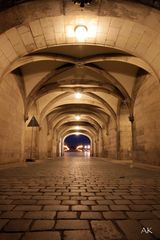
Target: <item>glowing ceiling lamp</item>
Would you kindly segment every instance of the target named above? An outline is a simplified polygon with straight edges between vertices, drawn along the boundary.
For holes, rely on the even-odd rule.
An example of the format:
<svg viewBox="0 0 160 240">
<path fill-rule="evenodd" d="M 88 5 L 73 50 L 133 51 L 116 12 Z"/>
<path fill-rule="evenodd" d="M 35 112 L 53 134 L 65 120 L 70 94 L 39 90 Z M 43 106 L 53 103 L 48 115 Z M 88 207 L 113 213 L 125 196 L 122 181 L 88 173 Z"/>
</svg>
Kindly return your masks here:
<svg viewBox="0 0 160 240">
<path fill-rule="evenodd" d="M 75 97 L 76 99 L 80 99 L 82 97 L 82 93 L 80 91 L 76 91 L 75 93 Z"/>
<path fill-rule="evenodd" d="M 78 122 L 81 118 L 80 115 L 76 115 L 75 118 Z"/>
<path fill-rule="evenodd" d="M 78 41 L 83 41 L 87 38 L 87 34 L 88 30 L 86 26 L 84 25 L 77 25 L 74 30 L 75 32 L 76 37 Z"/>
</svg>

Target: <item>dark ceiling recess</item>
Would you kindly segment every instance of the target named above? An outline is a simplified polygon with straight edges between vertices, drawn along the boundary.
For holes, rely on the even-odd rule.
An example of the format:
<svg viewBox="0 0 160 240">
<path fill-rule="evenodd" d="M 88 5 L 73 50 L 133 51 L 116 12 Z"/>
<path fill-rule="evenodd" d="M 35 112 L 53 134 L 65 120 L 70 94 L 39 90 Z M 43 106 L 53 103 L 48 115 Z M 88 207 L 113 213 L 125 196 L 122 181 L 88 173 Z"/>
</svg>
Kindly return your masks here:
<svg viewBox="0 0 160 240">
<path fill-rule="evenodd" d="M 4 10 L 14 6 L 20 4 L 27 2 L 30 2 L 34 0 L 0 0 L 0 10 Z"/>
<path fill-rule="evenodd" d="M 138 2 L 141 2 L 143 4 L 156 8 L 160 10 L 160 0 L 138 0 Z"/>
<path fill-rule="evenodd" d="M 16 5 L 21 4 L 26 2 L 30 2 L 39 1 L 37 0 L 0 0 L 0 11 L 5 10 Z M 160 0 L 127 0 L 125 1 L 138 2 L 160 10 Z M 76 3 L 80 5 L 80 7 L 85 7 L 85 4 L 87 7 L 87 4 L 91 4 L 93 2 L 97 3 L 100 1 L 94 0 L 69 0 L 71 1 L 76 4 Z M 62 0 L 65 1 L 70 1 L 68 0 Z M 109 1 L 113 1 L 115 0 L 111 0 Z M 46 1 L 48 0 L 43 0 Z"/>
</svg>

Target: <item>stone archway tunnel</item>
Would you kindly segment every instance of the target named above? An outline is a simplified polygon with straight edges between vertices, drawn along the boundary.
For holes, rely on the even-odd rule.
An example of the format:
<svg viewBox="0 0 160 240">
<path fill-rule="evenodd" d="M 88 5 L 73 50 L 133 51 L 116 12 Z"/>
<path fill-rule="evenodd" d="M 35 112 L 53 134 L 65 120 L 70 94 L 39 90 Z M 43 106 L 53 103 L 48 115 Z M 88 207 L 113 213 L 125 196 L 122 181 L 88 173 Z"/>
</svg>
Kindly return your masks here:
<svg viewBox="0 0 160 240">
<path fill-rule="evenodd" d="M 30 150 L 31 129 L 26 127 L 33 114 L 37 119 L 41 128 L 34 130 L 33 153 L 35 159 L 45 159 L 59 156 L 58 146 L 66 134 L 74 132 L 78 126 L 81 133 L 88 134 L 93 141 L 94 149 L 93 155 L 108 158 L 126 160 L 133 160 L 135 164 L 147 164 L 159 166 L 159 102 L 159 28 L 158 24 L 159 14 L 158 10 L 139 3 L 130 4 L 125 1 L 121 3 L 115 1 L 116 13 L 111 10 L 106 11 L 102 16 L 102 9 L 109 9 L 110 4 L 102 1 L 93 4 L 91 12 L 89 7 L 83 11 L 71 2 L 47 1 L 46 5 L 49 10 L 42 11 L 43 5 L 42 1 L 28 2 L 8 8 L 2 1 L 3 5 L 0 18 L 1 28 L 0 44 L 1 48 L 1 60 L 0 64 L 1 82 L 0 88 L 1 96 L 1 112 L 0 127 L 2 137 L 0 155 L 2 164 L 19 161 L 23 161 L 28 157 Z M 75 31 L 78 26 L 85 27 L 87 34 L 85 39 L 79 38 Z M 18 13 L 21 17 L 21 23 L 15 21 Z M 131 12 L 133 16 L 128 16 L 123 8 Z M 34 9 L 35 13 L 33 16 L 29 9 Z M 147 11 L 151 14 L 145 19 Z M 138 14 L 142 10 L 141 18 Z M 76 19 L 74 13 L 78 13 Z M 155 25 L 153 19 L 158 22 Z M 99 5 L 99 12 L 96 11 Z M 15 12 L 19 8 L 19 13 Z M 5 15 L 7 20 L 3 20 Z M 77 92 L 81 95 L 76 96 Z M 80 119 L 76 120 L 77 115 Z"/>
<path fill-rule="evenodd" d="M 152 181 L 149 177 L 150 188 L 147 195 L 147 181 L 141 181 L 143 177 L 147 178 L 146 172 L 126 167 L 127 162 L 133 167 L 140 167 L 159 170 L 160 166 L 160 20 L 159 1 L 93 0 L 83 8 L 69 0 L 6 1 L 0 0 L 0 168 L 14 164 L 20 164 L 28 167 L 22 169 L 21 174 L 14 168 L 13 172 L 8 170 L 1 171 L 0 184 L 0 219 L 0 239 L 10 239 L 14 234 L 16 240 L 22 240 L 35 239 L 37 232 L 43 232 L 45 239 L 45 228 L 51 235 L 54 231 L 54 239 L 81 240 L 81 235 L 78 231 L 82 230 L 86 240 L 99 240 L 98 225 L 102 223 L 102 236 L 106 237 L 103 226 L 108 226 L 115 234 L 115 238 L 110 235 L 108 239 L 136 239 L 139 233 L 133 237 L 127 232 L 130 225 L 141 226 L 154 225 L 155 235 L 145 239 L 154 239 L 159 237 L 159 198 L 156 194 L 159 190 L 159 180 Z M 63 162 L 64 138 L 77 132 L 89 138 L 91 142 L 91 158 L 84 163 L 84 159 L 67 162 Z M 44 208 L 48 212 L 48 219 L 52 221 L 51 233 L 49 227 L 38 227 L 41 222 L 32 223 L 23 216 L 31 215 L 32 209 L 37 211 L 32 220 L 41 214 L 39 220 L 47 220 L 42 217 Z M 34 115 L 40 127 L 31 128 L 27 126 Z M 67 232 L 70 228 L 65 229 L 65 215 L 73 227 L 73 232 Z M 35 159 L 35 165 L 24 165 L 27 159 Z M 120 162 L 120 173 L 115 166 L 111 167 L 111 162 Z M 37 196 L 27 195 L 27 191 L 31 193 L 38 187 Z M 61 217 L 64 222 L 59 223 L 53 227 L 53 219 L 58 222 Z M 34 235 L 29 235 L 33 224 L 37 224 L 33 231 Z M 85 221 L 97 220 L 101 222 L 81 222 L 82 218 Z M 74 214 L 72 203 L 78 205 Z M 123 223 L 116 222 L 112 219 L 128 221 Z M 48 196 L 51 190 L 52 205 Z M 148 176 L 154 177 L 153 173 L 149 171 Z M 18 197 L 11 191 L 12 186 Z M 17 224 L 21 227 L 15 232 Z M 41 175 L 47 182 L 40 179 Z M 38 180 L 34 180 L 34 173 Z M 121 229 L 118 236 L 117 229 Z M 30 178 L 29 184 L 25 181 Z M 62 211 L 71 213 L 58 213 Z M 24 221 L 17 220 L 22 217 Z M 148 222 L 150 218 L 155 221 Z M 42 161 L 43 168 L 39 165 Z M 138 184 L 138 190 L 134 190 Z M 8 193 L 4 193 L 6 187 Z M 109 187 L 112 193 L 109 195 Z M 142 195 L 143 189 L 146 195 Z M 117 193 L 118 198 L 114 198 Z M 48 235 L 48 240 L 52 238 Z M 110 182 L 111 177 L 114 181 Z"/>
</svg>

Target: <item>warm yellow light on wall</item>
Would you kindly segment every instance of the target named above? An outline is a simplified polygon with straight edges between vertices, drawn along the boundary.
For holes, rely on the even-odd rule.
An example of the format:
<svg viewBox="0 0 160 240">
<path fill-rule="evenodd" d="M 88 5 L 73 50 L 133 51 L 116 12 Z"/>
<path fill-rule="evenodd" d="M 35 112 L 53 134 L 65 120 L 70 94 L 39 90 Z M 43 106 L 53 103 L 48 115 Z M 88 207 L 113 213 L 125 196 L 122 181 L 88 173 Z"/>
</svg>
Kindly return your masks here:
<svg viewBox="0 0 160 240">
<path fill-rule="evenodd" d="M 75 127 L 77 131 L 78 130 L 81 128 L 78 126 Z"/>
</svg>

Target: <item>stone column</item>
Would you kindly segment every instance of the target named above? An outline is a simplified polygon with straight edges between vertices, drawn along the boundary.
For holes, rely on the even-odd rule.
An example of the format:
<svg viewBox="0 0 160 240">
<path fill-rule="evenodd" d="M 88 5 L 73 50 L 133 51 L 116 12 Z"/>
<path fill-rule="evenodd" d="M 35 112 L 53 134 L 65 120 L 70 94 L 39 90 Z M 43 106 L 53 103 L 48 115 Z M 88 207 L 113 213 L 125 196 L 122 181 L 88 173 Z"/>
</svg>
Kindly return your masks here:
<svg viewBox="0 0 160 240">
<path fill-rule="evenodd" d="M 131 151 L 132 157 L 131 155 L 132 160 L 134 160 L 134 156 L 135 144 L 135 137 L 134 132 L 135 134 L 135 129 L 134 116 L 132 115 L 129 116 L 129 120 L 131 123 L 131 127 L 132 141 L 132 146 Z"/>
<path fill-rule="evenodd" d="M 49 131 L 47 138 L 48 142 L 47 143 L 47 157 L 49 158 L 53 158 L 52 144 L 52 137 L 50 132 Z"/>
<path fill-rule="evenodd" d="M 116 143 L 117 147 L 116 145 L 116 149 L 117 153 L 116 151 L 116 157 L 118 161 L 120 158 L 120 140 L 121 142 L 120 135 L 120 116 L 117 116 L 117 124 L 115 129 L 116 133 L 116 141 L 117 139 Z"/>
</svg>

